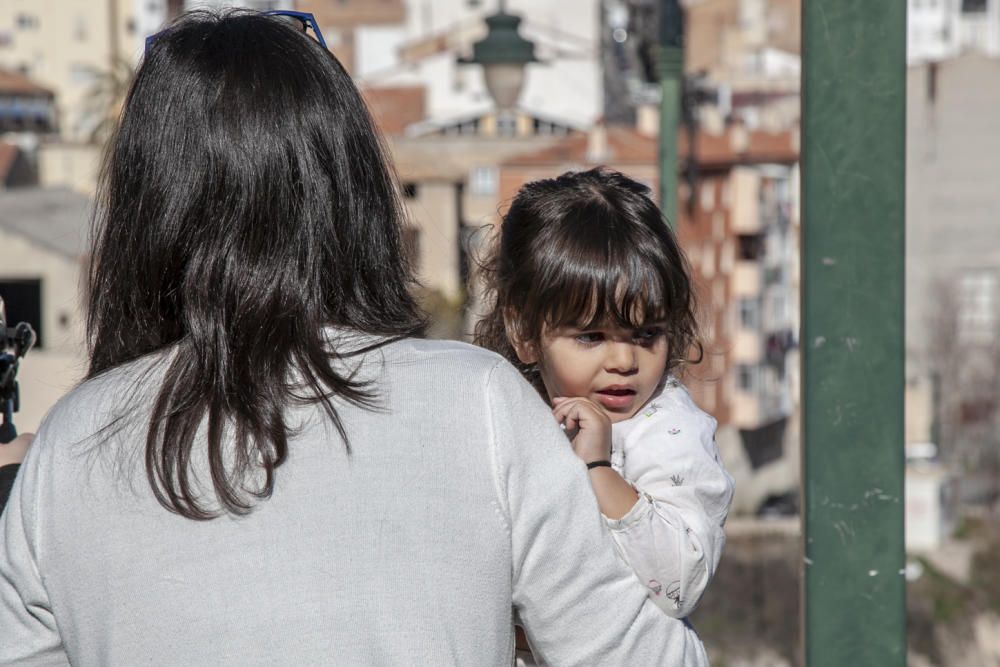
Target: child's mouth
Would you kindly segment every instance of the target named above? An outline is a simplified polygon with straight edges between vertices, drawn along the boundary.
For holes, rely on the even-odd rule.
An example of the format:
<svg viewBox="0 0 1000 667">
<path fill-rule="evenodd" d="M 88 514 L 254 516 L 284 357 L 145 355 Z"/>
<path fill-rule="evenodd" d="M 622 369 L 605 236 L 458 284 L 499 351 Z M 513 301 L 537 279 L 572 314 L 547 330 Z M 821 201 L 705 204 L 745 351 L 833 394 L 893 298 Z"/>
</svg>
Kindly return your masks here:
<svg viewBox="0 0 1000 667">
<path fill-rule="evenodd" d="M 618 409 L 628 407 L 632 402 L 636 394 L 635 390 L 628 387 L 610 387 L 596 391 L 597 398 L 600 403 L 609 408 Z"/>
</svg>

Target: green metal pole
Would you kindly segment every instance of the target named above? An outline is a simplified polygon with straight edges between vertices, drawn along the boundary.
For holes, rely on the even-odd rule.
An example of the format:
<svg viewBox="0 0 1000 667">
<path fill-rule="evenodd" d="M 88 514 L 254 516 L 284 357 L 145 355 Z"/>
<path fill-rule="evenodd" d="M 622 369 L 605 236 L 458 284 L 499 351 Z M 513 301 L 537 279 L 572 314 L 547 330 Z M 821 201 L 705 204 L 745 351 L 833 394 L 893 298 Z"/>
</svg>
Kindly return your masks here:
<svg viewBox="0 0 1000 667">
<path fill-rule="evenodd" d="M 803 14 L 803 226 L 802 261 L 805 587 L 804 613 L 805 663 L 810 666 L 903 666 L 906 662 L 903 502 L 904 465 L 903 430 L 904 335 L 903 331 L 906 31 L 906 3 L 863 0 L 805 0 Z"/>
<path fill-rule="evenodd" d="M 679 159 L 677 145 L 678 130 L 680 125 L 683 88 L 683 15 L 677 0 L 662 0 L 660 4 L 658 61 L 661 92 L 659 142 L 660 181 L 659 185 L 661 209 L 670 225 L 677 226 L 677 199 Z"/>
</svg>

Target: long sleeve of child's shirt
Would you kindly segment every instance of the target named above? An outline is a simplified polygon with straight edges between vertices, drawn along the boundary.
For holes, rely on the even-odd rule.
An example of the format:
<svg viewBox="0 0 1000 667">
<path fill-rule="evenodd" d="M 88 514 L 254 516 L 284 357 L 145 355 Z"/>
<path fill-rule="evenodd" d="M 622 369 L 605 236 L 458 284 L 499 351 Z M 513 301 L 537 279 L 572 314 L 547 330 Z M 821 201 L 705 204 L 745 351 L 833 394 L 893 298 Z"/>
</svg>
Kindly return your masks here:
<svg viewBox="0 0 1000 667">
<path fill-rule="evenodd" d="M 717 568 L 725 542 L 723 527 L 732 501 L 734 482 L 722 465 L 715 439 L 716 420 L 697 407 L 684 387 L 675 379 L 669 378 L 660 392 L 632 418 L 614 425 L 612 462 L 615 469 L 638 491 L 639 499 L 627 514 L 619 520 L 606 519 L 622 556 L 649 590 L 650 597 L 670 616 L 684 618 L 695 608 Z"/>
</svg>

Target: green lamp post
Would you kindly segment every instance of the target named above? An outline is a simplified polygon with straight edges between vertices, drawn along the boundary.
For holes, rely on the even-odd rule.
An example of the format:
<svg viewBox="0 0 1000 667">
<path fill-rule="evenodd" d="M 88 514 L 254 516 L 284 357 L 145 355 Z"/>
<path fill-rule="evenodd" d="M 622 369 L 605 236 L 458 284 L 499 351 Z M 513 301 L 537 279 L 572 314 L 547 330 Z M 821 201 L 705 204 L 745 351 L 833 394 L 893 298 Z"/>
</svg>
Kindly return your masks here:
<svg viewBox="0 0 1000 667">
<path fill-rule="evenodd" d="M 684 14 L 678 0 L 661 0 L 659 7 L 659 41 L 658 64 L 661 92 L 659 147 L 660 175 L 660 200 L 661 208 L 669 224 L 676 226 L 677 219 L 678 157 L 677 137 L 682 115 L 682 100 L 684 93 L 683 56 Z"/>
<path fill-rule="evenodd" d="M 483 67 L 486 86 L 498 109 L 505 110 L 513 108 L 522 89 L 526 64 L 539 61 L 534 56 L 534 44 L 520 35 L 518 31 L 521 17 L 506 13 L 505 2 L 501 0 L 498 13 L 485 18 L 489 30 L 485 38 L 474 44 L 472 57 L 467 59 L 459 58 L 459 64 L 477 64 Z"/>
</svg>

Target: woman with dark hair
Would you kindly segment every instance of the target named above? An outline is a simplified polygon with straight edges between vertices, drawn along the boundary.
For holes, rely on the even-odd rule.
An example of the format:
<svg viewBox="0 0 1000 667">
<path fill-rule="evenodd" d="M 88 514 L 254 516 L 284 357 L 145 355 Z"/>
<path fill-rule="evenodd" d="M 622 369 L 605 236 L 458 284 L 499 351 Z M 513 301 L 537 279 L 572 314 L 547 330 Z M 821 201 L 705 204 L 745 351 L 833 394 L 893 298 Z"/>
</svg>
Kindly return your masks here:
<svg viewBox="0 0 1000 667">
<path fill-rule="evenodd" d="M 50 411 L 23 464 L 0 524 L 0 663 L 139 664 L 511 664 L 515 612 L 541 655 L 553 664 L 705 664 L 699 643 L 683 622 L 661 615 L 615 552 L 580 464 L 535 391 L 500 356 L 462 344 L 417 340 L 421 325 L 401 247 L 402 207 L 377 134 L 349 77 L 328 51 L 275 18 L 244 13 L 189 15 L 153 40 L 132 86 L 104 168 L 98 201 L 89 287 L 90 368 L 86 380 Z"/>
</svg>

